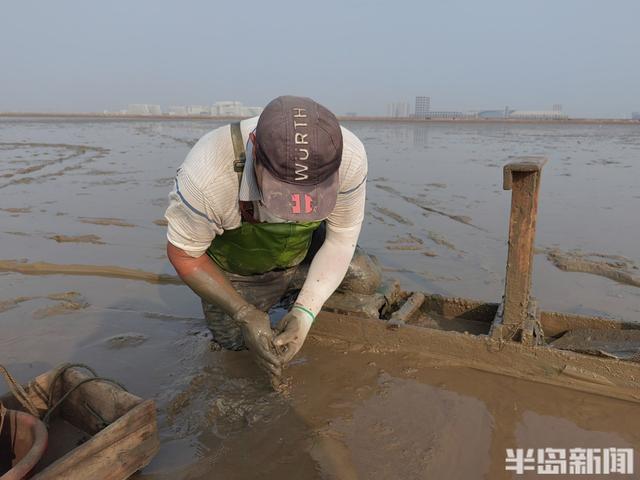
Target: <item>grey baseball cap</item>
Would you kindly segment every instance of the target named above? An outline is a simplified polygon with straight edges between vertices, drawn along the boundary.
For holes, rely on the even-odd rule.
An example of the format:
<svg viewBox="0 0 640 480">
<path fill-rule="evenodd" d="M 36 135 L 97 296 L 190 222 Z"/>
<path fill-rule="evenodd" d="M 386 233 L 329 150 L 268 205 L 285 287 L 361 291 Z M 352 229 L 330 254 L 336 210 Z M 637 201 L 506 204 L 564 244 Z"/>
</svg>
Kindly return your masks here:
<svg viewBox="0 0 640 480">
<path fill-rule="evenodd" d="M 343 141 L 341 129 L 337 119 L 328 109 L 309 98 L 292 96 L 282 96 L 271 101 L 260 115 L 256 129 L 255 164 L 256 177 L 262 194 L 262 201 L 268 210 L 280 218 L 296 222 L 315 221 L 326 218 L 334 208 L 337 200 L 339 184 L 339 171 L 342 155 Z"/>
</svg>

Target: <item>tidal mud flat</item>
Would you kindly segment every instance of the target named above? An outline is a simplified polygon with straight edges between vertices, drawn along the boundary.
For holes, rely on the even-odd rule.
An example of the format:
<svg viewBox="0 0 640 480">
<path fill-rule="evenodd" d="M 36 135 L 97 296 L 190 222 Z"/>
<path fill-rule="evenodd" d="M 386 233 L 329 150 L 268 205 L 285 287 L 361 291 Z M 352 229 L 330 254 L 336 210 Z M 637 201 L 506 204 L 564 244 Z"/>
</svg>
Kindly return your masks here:
<svg viewBox="0 0 640 480">
<path fill-rule="evenodd" d="M 23 381 L 63 361 L 77 360 L 90 364 L 102 374 L 122 380 L 131 391 L 158 400 L 162 451 L 139 478 L 209 478 L 213 470 L 225 478 L 253 478 L 259 468 L 267 478 L 511 478 L 504 473 L 504 448 L 640 446 L 638 406 L 476 372 L 418 356 L 376 351 L 372 347 L 312 337 L 290 369 L 291 387 L 288 397 L 275 396 L 244 353 L 211 351 L 197 299 L 179 282 L 166 260 L 163 215 L 171 177 L 195 140 L 218 124 L 210 121 L 70 121 L 62 119 L 0 119 L 0 283 L 1 361 Z M 379 258 L 387 275 L 399 278 L 405 288 L 497 302 L 502 292 L 510 194 L 502 190 L 502 166 L 510 155 L 547 155 L 550 161 L 543 172 L 533 290 L 543 309 L 612 316 L 640 322 L 640 289 L 636 284 L 640 259 L 637 180 L 640 176 L 640 127 L 633 125 L 484 125 L 352 123 L 347 125 L 364 141 L 369 157 L 368 208 L 360 244 Z"/>
</svg>

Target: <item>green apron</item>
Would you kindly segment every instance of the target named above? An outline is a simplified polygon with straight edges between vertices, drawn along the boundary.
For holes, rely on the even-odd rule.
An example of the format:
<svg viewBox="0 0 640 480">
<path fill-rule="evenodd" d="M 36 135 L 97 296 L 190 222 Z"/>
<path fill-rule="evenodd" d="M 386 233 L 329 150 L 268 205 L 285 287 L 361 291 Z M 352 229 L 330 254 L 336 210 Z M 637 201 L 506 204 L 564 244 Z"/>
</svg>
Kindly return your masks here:
<svg viewBox="0 0 640 480">
<path fill-rule="evenodd" d="M 228 272 L 244 276 L 262 274 L 275 270 L 291 268 L 299 264 L 305 257 L 310 246 L 313 232 L 320 226 L 321 222 L 292 223 L 254 223 L 242 221 L 240 228 L 224 231 L 222 235 L 215 238 L 206 252 L 219 267 Z M 240 182 L 246 158 L 246 154 L 240 130 L 240 122 L 231 124 L 231 134 L 234 151 L 234 169 L 238 174 L 238 178 Z"/>
<path fill-rule="evenodd" d="M 225 231 L 222 235 L 215 238 L 206 252 L 219 267 L 228 272 L 240 275 L 251 275 L 262 274 L 274 270 L 290 268 L 299 264 L 305 257 L 310 247 L 313 231 L 319 227 L 322 222 L 290 223 L 255 223 L 243 222 L 239 228 Z"/>
</svg>

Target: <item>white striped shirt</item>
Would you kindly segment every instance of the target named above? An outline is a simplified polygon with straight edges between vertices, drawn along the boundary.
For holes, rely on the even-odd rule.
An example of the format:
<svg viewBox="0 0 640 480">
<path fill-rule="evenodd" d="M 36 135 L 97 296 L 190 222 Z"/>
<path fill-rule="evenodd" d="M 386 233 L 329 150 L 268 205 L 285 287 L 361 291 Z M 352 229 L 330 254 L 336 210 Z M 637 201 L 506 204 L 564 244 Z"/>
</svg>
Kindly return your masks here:
<svg viewBox="0 0 640 480">
<path fill-rule="evenodd" d="M 177 173 L 165 217 L 168 222 L 167 238 L 169 242 L 194 257 L 202 255 L 215 237 L 227 230 L 238 228 L 241 224 L 239 201 L 240 186 L 237 173 L 233 170 L 234 153 L 229 124 L 205 134 L 190 151 Z M 338 199 L 334 209 L 326 219 L 328 228 L 335 231 L 359 230 L 364 217 L 367 164 L 366 153 L 362 142 L 351 132 L 342 126 L 343 151 L 339 174 L 340 185 Z M 252 165 L 244 169 L 242 185 L 243 199 L 255 196 L 256 186 Z M 249 135 L 257 126 L 258 116 L 240 122 L 244 142 L 250 150 Z M 259 221 L 284 222 L 259 209 L 258 215 Z M 251 159 L 248 150 L 247 161 Z"/>
</svg>

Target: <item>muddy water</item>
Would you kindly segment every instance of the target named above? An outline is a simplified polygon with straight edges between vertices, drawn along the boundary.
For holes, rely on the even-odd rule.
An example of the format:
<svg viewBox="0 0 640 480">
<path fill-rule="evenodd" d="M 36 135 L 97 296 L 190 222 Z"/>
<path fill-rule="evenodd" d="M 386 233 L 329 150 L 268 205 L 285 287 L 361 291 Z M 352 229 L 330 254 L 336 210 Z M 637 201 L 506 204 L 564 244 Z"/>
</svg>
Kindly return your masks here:
<svg viewBox="0 0 640 480">
<path fill-rule="evenodd" d="M 270 393 L 267 382 L 256 373 L 245 354 L 211 351 L 197 300 L 184 286 L 176 285 L 165 257 L 162 216 L 174 172 L 193 142 L 216 124 L 206 121 L 175 122 L 35 120 L 0 120 L 0 360 L 23 381 L 62 361 L 77 360 L 92 364 L 100 373 L 120 379 L 135 393 L 158 400 L 162 451 L 139 478 L 256 478 L 335 478 L 511 478 L 503 472 L 506 447 L 640 447 L 640 417 L 635 405 L 436 364 L 421 358 L 374 352 L 361 345 L 348 345 L 312 338 L 291 368 L 291 390 L 286 398 Z M 509 193 L 501 190 L 501 167 L 510 155 L 548 155 L 542 181 L 534 290 L 544 309 L 584 313 L 605 313 L 633 321 L 640 321 L 640 289 L 635 285 L 640 259 L 637 182 L 640 177 L 640 128 L 634 126 L 479 125 L 354 123 L 349 126 L 364 140 L 370 159 L 367 218 L 360 243 L 379 257 L 388 275 L 398 277 L 405 287 L 494 301 L 500 297 L 503 280 Z"/>
</svg>

